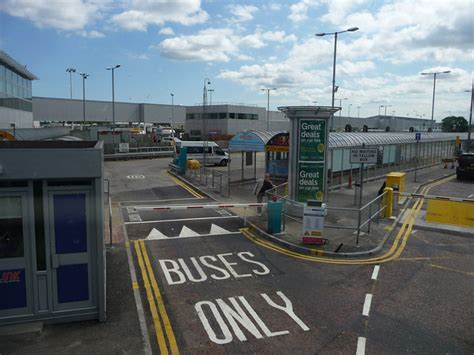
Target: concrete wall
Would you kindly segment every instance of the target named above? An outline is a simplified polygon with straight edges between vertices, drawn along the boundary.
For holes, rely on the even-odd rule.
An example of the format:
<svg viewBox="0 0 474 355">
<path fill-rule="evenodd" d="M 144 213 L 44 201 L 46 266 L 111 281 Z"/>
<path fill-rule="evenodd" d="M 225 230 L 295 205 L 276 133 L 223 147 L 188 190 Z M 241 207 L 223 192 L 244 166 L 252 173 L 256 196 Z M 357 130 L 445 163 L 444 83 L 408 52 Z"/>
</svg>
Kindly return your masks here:
<svg viewBox="0 0 474 355">
<path fill-rule="evenodd" d="M 33 97 L 33 116 L 35 121 L 68 121 L 83 122 L 83 104 L 82 100 L 53 98 Z M 140 122 L 169 124 L 171 115 L 171 105 L 133 103 L 115 102 L 115 122 Z M 85 104 L 86 110 L 85 121 L 93 121 L 112 122 L 112 103 L 108 101 L 102 101 L 86 100 Z M 182 106 L 174 106 L 174 117 L 175 125 L 184 125 L 185 117 L 186 108 Z"/>
<path fill-rule="evenodd" d="M 33 113 L 25 111 L 17 110 L 4 107 L 0 107 L 0 129 L 11 128 L 10 124 L 15 123 L 17 128 L 33 128 Z"/>
</svg>

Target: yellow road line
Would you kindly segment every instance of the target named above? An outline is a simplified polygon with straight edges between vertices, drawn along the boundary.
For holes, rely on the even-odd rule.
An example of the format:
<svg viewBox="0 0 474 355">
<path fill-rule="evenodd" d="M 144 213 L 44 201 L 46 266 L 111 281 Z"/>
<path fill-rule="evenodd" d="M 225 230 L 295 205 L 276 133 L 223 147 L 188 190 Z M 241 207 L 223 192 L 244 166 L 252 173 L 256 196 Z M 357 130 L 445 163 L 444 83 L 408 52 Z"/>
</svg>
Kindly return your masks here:
<svg viewBox="0 0 474 355">
<path fill-rule="evenodd" d="M 191 187 L 175 177 L 169 173 L 168 174 L 173 181 L 177 184 L 182 187 L 189 192 L 194 196 L 198 198 L 204 198 L 204 196 L 203 196 L 197 192 Z"/>
<path fill-rule="evenodd" d="M 422 198 L 417 200 L 405 218 L 403 223 L 389 251 L 381 256 L 371 258 L 363 259 L 342 260 L 320 257 L 310 256 L 287 250 L 275 244 L 260 239 L 247 228 L 242 228 L 241 231 L 244 235 L 247 238 L 259 245 L 277 252 L 283 254 L 300 259 L 305 260 L 323 263 L 348 265 L 367 264 L 372 264 L 381 263 L 397 259 L 401 254 L 406 246 L 408 238 L 410 234 L 416 218 L 424 203 L 424 199 Z M 453 178 L 454 177 L 449 177 L 425 186 L 421 192 L 423 194 L 433 187 L 443 183 Z M 401 244 L 399 244 L 401 239 Z"/>
<path fill-rule="evenodd" d="M 474 272 L 467 272 L 454 269 L 453 269 L 446 267 L 434 264 L 428 264 L 432 267 L 444 270 L 458 273 L 469 276 L 474 276 Z"/>
<path fill-rule="evenodd" d="M 168 350 L 166 344 L 165 339 L 162 328 L 159 318 L 158 313 L 148 277 L 146 271 L 142 254 L 140 248 L 139 244 L 136 240 L 134 243 L 135 250 L 137 254 L 138 262 L 141 272 L 148 301 L 155 329 L 157 341 L 161 354 L 168 354 Z"/>
<path fill-rule="evenodd" d="M 164 325 L 165 330 L 168 340 L 172 354 L 179 354 L 179 352 L 175 336 L 161 295 L 158 284 L 151 265 L 145 245 L 144 241 L 140 239 L 139 243 L 141 248 L 145 263 L 147 269 L 151 280 L 151 284 L 153 289 L 158 306 L 159 312 Z"/>
</svg>

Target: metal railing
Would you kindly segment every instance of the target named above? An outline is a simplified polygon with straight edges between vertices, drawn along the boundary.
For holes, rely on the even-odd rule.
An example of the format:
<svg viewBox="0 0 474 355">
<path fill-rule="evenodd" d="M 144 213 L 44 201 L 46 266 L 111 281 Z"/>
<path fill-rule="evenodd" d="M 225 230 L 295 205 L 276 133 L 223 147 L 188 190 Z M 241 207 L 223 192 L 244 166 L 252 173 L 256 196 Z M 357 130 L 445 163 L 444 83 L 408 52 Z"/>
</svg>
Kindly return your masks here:
<svg viewBox="0 0 474 355">
<path fill-rule="evenodd" d="M 106 183 L 107 189 L 104 191 L 107 196 L 108 209 L 109 215 L 109 245 L 112 246 L 112 210 L 110 192 L 110 182 L 108 179 L 104 179 L 104 183 Z"/>
<path fill-rule="evenodd" d="M 173 156 L 174 150 L 172 146 L 162 146 L 158 147 L 139 147 L 129 148 L 129 152 L 120 152 L 118 148 L 115 148 L 113 154 L 104 154 L 104 159 L 107 160 L 130 159 L 144 158 L 163 157 L 168 157 Z"/>
<path fill-rule="evenodd" d="M 385 211 L 386 207 L 384 200 L 387 193 L 379 195 L 359 208 L 352 208 L 327 206 L 328 215 L 325 219 L 324 228 L 354 230 L 356 235 L 356 243 L 358 246 L 360 234 L 364 231 L 369 235 L 371 230 L 371 224 L 375 223 L 378 225 L 381 214 Z M 274 196 L 279 200 L 283 202 L 282 223 L 282 230 L 286 230 L 286 218 L 301 224 L 303 223 L 303 216 L 304 203 L 292 200 L 283 195 L 276 192 L 285 188 L 286 182 L 266 192 L 267 200 L 271 200 Z M 339 224 L 332 224 L 327 221 L 342 214 L 347 214 L 355 217 L 356 223 L 352 225 L 343 226 Z"/>
<path fill-rule="evenodd" d="M 199 184 L 207 187 L 213 192 L 221 194 L 225 194 L 229 198 L 231 194 L 230 185 L 230 180 L 229 175 L 220 171 L 204 166 L 200 166 L 199 169 L 186 169 L 186 178 L 191 181 L 199 183 Z"/>
</svg>

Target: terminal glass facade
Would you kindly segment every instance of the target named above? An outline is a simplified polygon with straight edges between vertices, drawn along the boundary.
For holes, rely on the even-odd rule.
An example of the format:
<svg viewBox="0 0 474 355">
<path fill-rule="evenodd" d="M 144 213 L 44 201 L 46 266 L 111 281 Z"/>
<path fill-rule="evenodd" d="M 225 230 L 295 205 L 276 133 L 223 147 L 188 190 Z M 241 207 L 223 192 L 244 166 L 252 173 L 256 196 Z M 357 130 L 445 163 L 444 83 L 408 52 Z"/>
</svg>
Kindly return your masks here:
<svg viewBox="0 0 474 355">
<path fill-rule="evenodd" d="M 32 81 L 24 77 L 8 67 L 1 63 L 0 64 L 0 106 L 25 111 L 32 112 Z"/>
</svg>

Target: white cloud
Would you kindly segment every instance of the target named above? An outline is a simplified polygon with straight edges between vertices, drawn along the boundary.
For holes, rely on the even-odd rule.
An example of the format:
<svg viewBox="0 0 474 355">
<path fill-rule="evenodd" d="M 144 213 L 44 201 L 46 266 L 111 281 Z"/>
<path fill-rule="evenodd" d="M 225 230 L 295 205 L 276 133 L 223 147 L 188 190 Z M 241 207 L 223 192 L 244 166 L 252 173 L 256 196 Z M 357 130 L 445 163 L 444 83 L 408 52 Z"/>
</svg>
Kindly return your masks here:
<svg viewBox="0 0 474 355">
<path fill-rule="evenodd" d="M 148 60 L 149 58 L 149 56 L 147 54 L 143 53 L 127 53 L 127 56 L 131 58 L 131 59 L 140 60 Z"/>
<path fill-rule="evenodd" d="M 282 5 L 278 3 L 271 3 L 267 5 L 265 5 L 265 8 L 270 10 L 273 11 L 280 11 L 282 9 Z"/>
<path fill-rule="evenodd" d="M 265 32 L 259 31 L 253 34 L 242 36 L 236 33 L 233 29 L 227 28 L 210 28 L 201 31 L 194 35 L 184 35 L 166 39 L 160 43 L 159 48 L 161 54 L 172 59 L 183 60 L 193 60 L 229 62 L 233 58 L 240 60 L 248 60 L 252 57 L 241 51 L 247 48 L 253 48 L 257 49 L 266 46 L 268 42 L 291 42 L 296 40 L 295 35 L 288 35 L 283 31 L 272 32 L 270 31 Z"/>
<path fill-rule="evenodd" d="M 38 27 L 43 28 L 47 27 L 65 31 L 76 30 L 82 30 L 92 21 L 100 16 L 100 12 L 106 5 L 107 1 L 91 0 L 69 0 L 66 2 L 62 2 L 43 0 L 2 0 L 0 3 L 0 10 L 12 16 L 28 19 Z"/>
<path fill-rule="evenodd" d="M 312 8 L 319 6 L 320 2 L 321 1 L 315 0 L 302 0 L 297 3 L 291 5 L 290 8 L 290 12 L 289 19 L 294 22 L 296 23 L 304 21 L 308 18 L 307 14 L 309 9 Z"/>
<path fill-rule="evenodd" d="M 78 32 L 79 35 L 86 38 L 102 38 L 106 36 L 102 33 L 98 31 L 94 30 L 89 31 L 83 30 Z"/>
<path fill-rule="evenodd" d="M 178 1 L 172 0 L 158 0 L 154 1 L 146 0 L 131 0 L 124 11 L 112 17 L 112 22 L 126 30 L 135 30 L 146 31 L 149 25 L 157 25 L 161 26 L 168 22 L 180 23 L 178 24 L 189 26 L 205 22 L 209 17 L 206 11 L 201 10 L 201 0 L 182 0 Z"/>
<path fill-rule="evenodd" d="M 166 27 L 162 28 L 159 32 L 159 34 L 168 35 L 173 35 L 175 34 L 173 29 L 169 27 Z"/>
<path fill-rule="evenodd" d="M 253 14 L 258 11 L 258 7 L 251 5 L 237 5 L 233 4 L 228 6 L 230 12 L 235 16 L 232 20 L 236 22 L 242 22 L 249 21 L 253 19 Z"/>
</svg>

